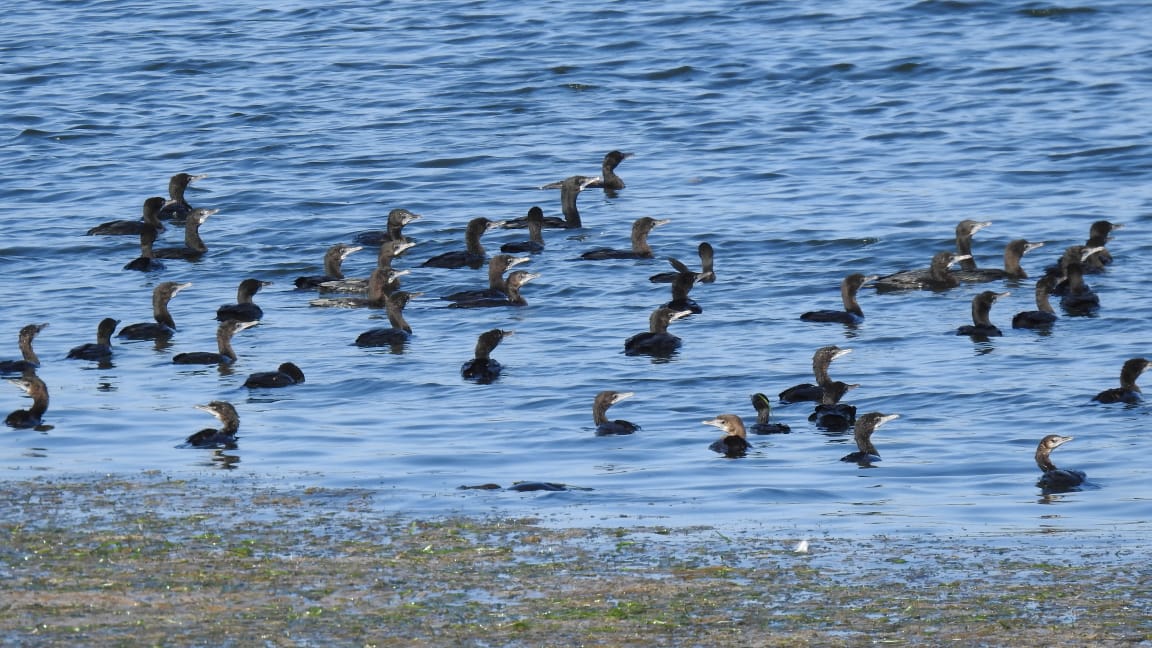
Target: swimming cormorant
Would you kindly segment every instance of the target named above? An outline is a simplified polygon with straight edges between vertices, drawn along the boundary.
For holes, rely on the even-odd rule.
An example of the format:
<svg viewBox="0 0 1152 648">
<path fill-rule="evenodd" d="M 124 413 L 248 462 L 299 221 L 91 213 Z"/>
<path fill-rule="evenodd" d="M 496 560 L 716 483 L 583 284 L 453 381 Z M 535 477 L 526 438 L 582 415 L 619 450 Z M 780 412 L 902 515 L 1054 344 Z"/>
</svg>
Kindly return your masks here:
<svg viewBox="0 0 1152 648">
<path fill-rule="evenodd" d="M 663 305 L 673 310 L 680 311 L 687 310 L 694 314 L 702 314 L 702 307 L 694 300 L 689 297 L 689 293 L 696 283 L 697 274 L 689 270 L 681 264 L 681 268 L 686 271 L 681 273 L 671 284 L 671 300 Z M 669 261 L 676 261 L 674 258 Z"/>
<path fill-rule="evenodd" d="M 496 360 L 490 357 L 491 352 L 505 337 L 513 335 L 514 331 L 497 329 L 492 329 L 481 334 L 478 338 L 475 348 L 475 357 L 462 365 L 461 374 L 463 378 L 474 381 L 480 384 L 489 384 L 498 378 L 502 370 L 502 365 Z"/>
<path fill-rule="evenodd" d="M 239 417 L 233 405 L 225 401 L 212 401 L 205 405 L 196 405 L 195 408 L 209 413 L 219 420 L 221 425 L 220 429 L 206 428 L 188 437 L 182 447 L 208 449 L 235 449 L 237 445 L 237 435 L 239 424 Z"/>
<path fill-rule="evenodd" d="M 1105 390 L 1093 397 L 1093 401 L 1107 404 L 1121 402 L 1132 404 L 1142 401 L 1142 393 L 1136 382 L 1142 373 L 1150 366 L 1152 362 L 1144 358 L 1133 358 L 1128 360 L 1123 364 L 1120 375 L 1120 387 Z"/>
<path fill-rule="evenodd" d="M 239 283 L 237 291 L 237 303 L 225 305 L 218 308 L 216 316 L 217 321 L 235 320 L 242 321 L 257 321 L 262 318 L 263 312 L 261 308 L 253 302 L 253 296 L 265 286 L 271 285 L 271 281 L 264 281 L 253 278 L 246 278 Z"/>
<path fill-rule="evenodd" d="M 21 373 L 39 368 L 40 361 L 33 349 L 33 339 L 49 324 L 30 324 L 21 328 L 18 334 L 18 345 L 23 359 L 17 360 L 6 360 L 0 361 L 0 373 Z"/>
<path fill-rule="evenodd" d="M 120 320 L 105 318 L 97 325 L 97 342 L 84 344 L 72 348 L 66 356 L 70 359 L 76 359 L 100 361 L 108 361 L 112 356 L 111 338 Z"/>
<path fill-rule="evenodd" d="M 839 402 L 847 392 L 860 386 L 859 384 L 848 384 L 841 381 L 830 381 L 824 385 L 821 400 L 809 417 L 809 421 L 814 423 L 817 427 L 830 432 L 841 432 L 850 428 L 856 422 L 856 406 Z"/>
<path fill-rule="evenodd" d="M 158 229 L 146 226 L 142 228 L 140 235 L 140 256 L 126 264 L 122 269 L 149 272 L 162 270 L 165 268 L 165 264 L 156 258 L 153 246 L 158 235 Z"/>
<path fill-rule="evenodd" d="M 844 311 L 828 310 L 822 310 L 805 312 L 800 316 L 801 320 L 813 322 L 829 322 L 853 325 L 861 323 L 864 319 L 864 314 L 856 299 L 859 289 L 864 285 L 877 279 L 875 275 L 867 276 L 860 273 L 855 273 L 849 275 L 842 280 L 840 289 Z"/>
<path fill-rule="evenodd" d="M 1035 454 L 1035 461 L 1043 474 L 1037 482 L 1037 486 L 1048 492 L 1059 492 L 1073 490 L 1080 486 L 1086 480 L 1086 474 L 1082 471 L 1057 468 L 1050 458 L 1051 451 L 1060 446 L 1074 439 L 1074 437 L 1051 434 L 1046 436 L 1039 442 Z"/>
<path fill-rule="evenodd" d="M 412 330 L 403 315 L 403 310 L 412 298 L 423 293 L 411 293 L 404 291 L 396 291 L 385 297 L 385 306 L 388 319 L 391 326 L 387 328 L 373 328 L 362 333 L 357 337 L 355 344 L 361 347 L 402 346 L 410 337 Z"/>
<path fill-rule="evenodd" d="M 952 252 L 939 252 L 933 256 L 930 268 L 926 270 L 922 269 L 901 271 L 890 275 L 879 277 L 874 284 L 877 290 L 881 292 L 915 289 L 943 290 L 959 286 L 959 280 L 948 268 L 955 263 L 969 258 Z"/>
<path fill-rule="evenodd" d="M 658 357 L 666 357 L 675 352 L 681 345 L 681 338 L 667 332 L 668 325 L 674 321 L 690 315 L 691 311 L 678 311 L 662 306 L 652 312 L 649 319 L 649 330 L 629 337 L 624 344 L 624 351 L 626 355 L 648 355 Z"/>
<path fill-rule="evenodd" d="M 97 235 L 140 235 L 146 225 L 153 227 L 159 232 L 164 231 L 165 227 L 158 217 L 158 213 L 165 203 L 165 199 L 161 197 L 152 197 L 145 200 L 143 206 L 142 219 L 134 221 L 130 220 L 116 220 L 103 223 L 88 230 L 86 234 L 90 236 Z"/>
<path fill-rule="evenodd" d="M 786 424 L 770 422 L 771 407 L 769 398 L 764 393 L 756 393 L 751 396 L 752 404 L 757 413 L 757 422 L 751 427 L 753 434 L 775 434 L 790 433 L 790 427 Z"/>
<path fill-rule="evenodd" d="M 502 299 L 507 298 L 507 282 L 504 276 L 506 271 L 515 266 L 529 261 L 530 257 L 516 257 L 509 254 L 499 254 L 494 256 L 489 260 L 488 275 L 488 288 L 460 291 L 441 297 L 441 299 L 452 301 L 463 301 L 483 299 Z"/>
<path fill-rule="evenodd" d="M 541 276 L 540 274 L 532 273 L 522 270 L 517 270 L 508 274 L 505 289 L 505 297 L 482 297 L 457 301 L 449 304 L 449 308 L 479 308 L 486 307 L 523 306 L 527 305 L 527 301 L 521 294 L 520 290 L 523 285 Z"/>
<path fill-rule="evenodd" d="M 951 273 L 962 282 L 979 283 L 1007 279 L 1023 279 L 1029 277 L 1021 264 L 1021 258 L 1029 251 L 1044 246 L 1043 242 L 1033 243 L 1023 239 L 1017 239 L 1009 243 L 1005 248 L 1003 269 L 989 268 L 980 268 L 969 270 L 961 269 Z"/>
<path fill-rule="evenodd" d="M 718 428 L 724 432 L 724 436 L 710 444 L 709 449 L 730 458 L 743 457 L 752 446 L 747 440 L 745 427 L 741 418 L 734 414 L 722 414 L 712 419 L 703 421 L 702 424 L 713 426 Z"/>
<path fill-rule="evenodd" d="M 879 454 L 871 440 L 874 430 L 889 421 L 899 418 L 899 414 L 884 414 L 877 412 L 871 412 L 862 415 L 857 419 L 854 428 L 854 439 L 859 450 L 849 454 L 840 459 L 845 462 L 854 462 L 864 466 L 880 460 Z"/>
<path fill-rule="evenodd" d="M 146 322 L 131 324 L 122 328 L 116 337 L 128 339 L 145 340 L 168 339 L 176 330 L 176 326 L 173 318 L 168 309 L 169 301 L 180 291 L 192 285 L 192 283 L 160 282 L 154 289 L 152 293 L 152 301 L 154 322 Z"/>
<path fill-rule="evenodd" d="M 1024 328 L 1028 329 L 1047 328 L 1056 322 L 1058 318 L 1049 300 L 1050 291 L 1053 278 L 1047 275 L 1036 281 L 1035 294 L 1035 300 L 1038 310 L 1018 312 L 1013 318 L 1012 323 L 1013 328 Z"/>
<path fill-rule="evenodd" d="M 544 217 L 542 209 L 536 205 L 529 209 L 527 216 L 524 219 L 530 239 L 526 241 L 510 242 L 501 245 L 501 251 L 507 253 L 523 253 L 536 254 L 544 251 L 545 245 L 543 237 Z"/>
<path fill-rule="evenodd" d="M 250 373 L 243 386 L 250 388 L 272 388 L 289 386 L 304 383 L 305 377 L 301 369 L 292 362 L 284 362 L 274 371 Z"/>
<path fill-rule="evenodd" d="M 1065 268 L 1064 293 L 1061 299 L 1061 306 L 1068 315 L 1089 315 L 1099 307 L 1100 303 L 1099 296 L 1084 282 L 1083 273 L 1083 266 L 1079 263 L 1072 263 Z"/>
<path fill-rule="evenodd" d="M 973 235 L 977 232 L 992 224 L 991 221 L 962 220 L 955 228 L 956 253 L 962 257 L 966 258 L 957 259 L 960 263 L 960 270 L 973 271 L 977 269 L 977 265 L 972 255 L 971 244 Z"/>
<path fill-rule="evenodd" d="M 991 323 L 989 316 L 991 306 L 1001 297 L 1008 296 L 1009 292 L 999 293 L 992 291 L 983 291 L 975 296 L 972 300 L 971 309 L 973 324 L 960 326 L 957 330 L 956 335 L 961 335 L 982 337 L 1002 336 L 1000 329 Z"/>
<path fill-rule="evenodd" d="M 588 185 L 588 188 L 602 188 L 610 195 L 617 191 L 625 188 L 625 184 L 622 178 L 614 172 L 616 168 L 623 160 L 633 157 L 633 153 L 614 150 L 604 155 L 602 161 L 601 176 L 599 181 Z"/>
<path fill-rule="evenodd" d="M 359 307 L 382 308 L 386 307 L 386 297 L 401 288 L 399 277 L 409 274 L 409 270 L 397 270 L 390 268 L 376 267 L 368 279 L 366 297 L 360 297 L 319 298 L 309 301 L 310 306 L 317 307 Z"/>
<path fill-rule="evenodd" d="M 601 391 L 594 399 L 592 411 L 597 436 L 624 435 L 631 434 L 639 430 L 640 426 L 625 420 L 608 420 L 606 413 L 609 407 L 621 401 L 634 395 L 634 392 Z"/>
<path fill-rule="evenodd" d="M 175 355 L 172 360 L 174 364 L 208 364 L 231 365 L 236 361 L 237 356 L 231 344 L 231 340 L 235 333 L 256 325 L 256 321 L 249 321 L 227 320 L 219 324 L 217 331 L 217 337 L 218 352 L 188 352 Z"/>
<path fill-rule="evenodd" d="M 339 243 L 329 247 L 323 257 L 324 275 L 301 276 L 296 278 L 294 284 L 298 289 L 311 289 L 318 288 L 323 282 L 338 281 L 345 278 L 342 269 L 342 264 L 347 257 L 364 248 L 360 246 L 356 246 Z"/>
<path fill-rule="evenodd" d="M 1105 247 L 1108 241 L 1112 239 L 1111 232 L 1123 228 L 1121 224 L 1112 223 L 1106 220 L 1102 220 L 1092 223 L 1089 235 L 1084 247 L 1095 248 L 1101 248 L 1100 250 L 1083 261 L 1085 272 L 1090 273 L 1102 272 L 1107 265 L 1112 263 L 1113 257 Z"/>
<path fill-rule="evenodd" d="M 582 259 L 589 260 L 619 259 L 643 259 L 652 258 L 653 254 L 647 240 L 650 232 L 653 228 L 669 223 L 670 219 L 656 219 L 645 216 L 635 220 L 632 227 L 631 236 L 631 249 L 623 250 L 607 248 L 600 248 L 584 252 L 581 256 Z"/>
<path fill-rule="evenodd" d="M 48 390 L 43 380 L 37 376 L 34 370 L 28 370 L 19 378 L 7 380 L 22 389 L 33 401 L 32 406 L 27 409 L 16 410 L 7 415 L 5 422 L 9 426 L 15 428 L 34 428 L 42 425 L 42 418 L 48 408 L 49 400 Z"/>
<path fill-rule="evenodd" d="M 155 258 L 170 259 L 196 260 L 202 257 L 208 249 L 199 234 L 199 228 L 206 221 L 208 217 L 218 212 L 218 209 L 195 208 L 188 214 L 185 226 L 184 246 L 177 248 L 161 248 L 153 250 Z"/>
<path fill-rule="evenodd" d="M 1094 247 L 1078 245 L 1066 247 L 1057 263 L 1046 268 L 1046 274 L 1052 279 L 1051 290 L 1051 295 L 1063 296 L 1068 293 L 1067 271 L 1071 265 L 1081 265 L 1081 276 L 1083 272 L 1083 266 L 1092 256 L 1106 250 L 1098 245 Z"/>
<path fill-rule="evenodd" d="M 581 191 L 600 180 L 600 178 L 592 178 L 576 175 L 565 179 L 560 183 L 562 212 L 564 216 L 562 227 L 573 229 L 582 227 L 582 220 L 577 207 L 577 199 Z M 552 219 L 546 218 L 544 223 L 546 227 L 555 226 Z"/>
<path fill-rule="evenodd" d="M 415 220 L 419 220 L 422 216 L 401 208 L 390 210 L 387 219 L 386 230 L 373 230 L 360 232 L 354 235 L 354 242 L 361 245 L 368 246 L 380 245 L 387 241 L 405 241 L 402 231 L 403 227 Z"/>
<path fill-rule="evenodd" d="M 185 192 L 189 184 L 209 176 L 205 174 L 195 175 L 181 172 L 174 175 L 170 178 L 168 189 L 170 198 L 162 207 L 158 215 L 162 219 L 168 219 L 181 220 L 189 216 L 193 209 L 185 198 Z"/>
<path fill-rule="evenodd" d="M 782 404 L 786 404 L 805 401 L 820 401 L 823 396 L 823 386 L 831 382 L 828 372 L 831 362 L 836 359 L 852 352 L 851 348 L 841 348 L 833 345 L 819 348 L 813 353 L 812 364 L 813 373 L 816 380 L 816 385 L 806 383 L 794 386 L 779 393 L 779 399 Z"/>
<path fill-rule="evenodd" d="M 698 252 L 701 262 L 701 271 L 695 274 L 696 283 L 711 283 L 715 281 L 714 262 L 714 249 L 708 242 L 701 242 L 698 247 Z M 678 260 L 670 258 L 668 262 L 674 266 L 674 271 L 654 274 L 648 278 L 652 283 L 670 283 L 679 275 L 685 272 L 691 272 L 686 265 Z"/>
<path fill-rule="evenodd" d="M 481 242 L 481 236 L 489 230 L 501 226 L 501 221 L 492 221 L 483 217 L 478 217 L 469 221 L 465 234 L 466 249 L 462 251 L 452 251 L 435 256 L 422 263 L 422 267 L 455 268 L 468 267 L 474 269 L 480 268 L 486 260 L 486 252 Z"/>
<path fill-rule="evenodd" d="M 387 240 L 380 245 L 377 258 L 376 270 L 388 271 L 392 269 L 392 263 L 394 259 L 400 256 L 409 249 L 415 246 L 413 242 L 405 240 L 397 241 Z M 367 292 L 372 276 L 365 278 L 347 278 L 320 283 L 319 292 Z"/>
</svg>

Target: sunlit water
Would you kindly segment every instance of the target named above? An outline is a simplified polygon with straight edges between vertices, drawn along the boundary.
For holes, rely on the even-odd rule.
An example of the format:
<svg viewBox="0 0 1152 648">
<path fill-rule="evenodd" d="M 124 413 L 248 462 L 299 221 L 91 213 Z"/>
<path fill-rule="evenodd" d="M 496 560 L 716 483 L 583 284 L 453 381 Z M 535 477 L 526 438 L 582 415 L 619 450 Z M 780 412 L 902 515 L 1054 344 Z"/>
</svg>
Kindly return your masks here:
<svg viewBox="0 0 1152 648">
<path fill-rule="evenodd" d="M 382 509 L 396 512 L 545 514 L 573 521 L 641 520 L 667 524 L 757 524 L 835 533 L 988 532 L 1059 528 L 1147 532 L 1149 407 L 1099 406 L 1089 397 L 1116 384 L 1123 360 L 1148 353 L 1152 154 L 1147 141 L 1152 84 L 1152 5 L 1107 1 L 1072 6 L 1010 1 L 782 3 L 356 3 L 254 3 L 241 0 L 224 5 L 31 2 L 7 13 L 0 29 L 3 149 L 0 159 L 2 357 L 16 357 L 16 332 L 27 322 L 51 322 L 36 343 L 52 398 L 45 431 L 0 432 L 0 473 L 5 479 L 160 470 L 208 491 L 237 478 L 257 483 L 372 488 Z M 954 335 L 980 285 L 940 293 L 860 294 L 867 321 L 856 329 L 800 322 L 801 311 L 837 307 L 842 276 L 926 266 L 964 217 L 994 221 L 975 238 L 977 261 L 995 267 L 1007 242 L 1018 237 L 1048 243 L 1024 260 L 1034 278 L 1098 218 L 1124 223 L 1110 246 L 1116 262 L 1105 274 L 1088 277 L 1104 304 L 1095 317 L 1063 317 L 1049 334 L 1010 330 L 1011 314 L 1033 308 L 1032 281 L 1013 286 L 991 313 L 1006 335 L 984 343 Z M 636 153 L 618 168 L 629 186 L 614 198 L 592 189 L 579 198 L 585 230 L 546 230 L 548 249 L 527 266 L 543 276 L 526 287 L 527 308 L 450 311 L 437 295 L 485 284 L 484 271 L 419 269 L 422 259 L 460 246 L 467 219 L 520 217 L 535 203 L 558 216 L 559 194 L 538 187 L 571 174 L 596 174 L 601 156 L 613 148 Z M 401 354 L 354 347 L 357 333 L 385 323 L 381 311 L 313 309 L 292 278 L 319 272 L 324 249 L 382 223 L 394 206 L 424 215 L 405 231 L 419 243 L 396 266 L 413 270 L 404 287 L 425 293 L 405 311 L 416 334 Z M 874 437 L 884 460 L 867 469 L 837 460 L 854 447 L 850 435 L 824 434 L 806 422 L 810 404 L 776 406 L 791 435 L 754 438 L 750 456 L 730 461 L 707 450 L 717 431 L 700 423 L 726 411 L 754 420 L 749 395 L 809 381 L 811 352 L 829 343 L 855 349 L 833 365 L 833 377 L 862 385 L 846 399 L 864 410 L 900 413 Z M 210 174 L 187 192 L 192 204 L 221 209 L 201 230 L 211 250 L 199 263 L 169 261 L 167 271 L 148 275 L 120 269 L 138 253 L 134 237 L 85 237 L 89 226 L 130 217 L 178 171 Z M 718 280 L 693 291 L 705 312 L 672 325 L 684 346 L 669 363 L 622 355 L 623 339 L 646 328 L 648 312 L 668 298 L 668 287 L 647 282 L 673 255 L 697 266 L 696 245 L 706 239 L 716 247 Z M 148 322 L 152 286 L 163 280 L 194 282 L 171 303 L 180 331 L 168 347 L 118 341 L 112 368 L 63 359 L 69 347 L 91 340 L 101 317 Z M 174 352 L 214 349 L 215 307 L 234 300 L 236 284 L 248 275 L 275 282 L 257 296 L 266 318 L 234 341 L 240 358 L 231 372 L 171 365 Z M 229 459 L 175 446 L 215 420 L 192 407 L 215 399 L 232 400 L 241 414 L 241 441 Z M 1089 472 L 1083 491 L 1044 498 L 1035 485 L 1034 445 L 1047 432 L 1077 437 L 1055 453 L 1056 463 Z M 654 261 L 576 261 L 591 246 L 625 247 L 631 222 L 643 214 L 672 219 L 652 234 Z M 493 385 L 471 385 L 458 375 L 480 332 L 496 326 L 517 331 L 494 352 L 506 371 Z M 637 392 L 609 412 L 643 426 L 631 437 L 598 438 L 592 433 L 591 398 L 603 388 Z M 243 377 L 287 360 L 304 368 L 306 385 L 248 392 Z M 457 490 L 458 485 L 548 480 L 591 489 L 554 493 Z M 376 253 L 364 250 L 345 263 L 348 276 L 367 276 Z M 501 229 L 484 236 L 490 251 L 525 232 Z M 27 407 L 18 389 L 5 385 L 0 408 Z M 178 245 L 181 233 L 169 229 L 159 245 Z"/>
</svg>

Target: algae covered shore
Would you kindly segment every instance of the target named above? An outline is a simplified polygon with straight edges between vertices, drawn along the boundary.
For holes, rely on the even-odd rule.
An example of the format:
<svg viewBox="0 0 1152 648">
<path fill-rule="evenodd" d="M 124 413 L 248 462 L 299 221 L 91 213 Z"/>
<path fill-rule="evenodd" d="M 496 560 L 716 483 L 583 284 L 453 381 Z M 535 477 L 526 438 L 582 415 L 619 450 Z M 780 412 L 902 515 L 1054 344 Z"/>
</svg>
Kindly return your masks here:
<svg viewBox="0 0 1152 648">
<path fill-rule="evenodd" d="M 3 482 L 0 560 L 0 641 L 6 645 L 523 646 L 710 646 L 902 644 L 915 645 L 1134 645 L 1152 641 L 1152 586 L 1146 540 L 1118 535 L 1060 532 L 1002 537 L 811 537 L 807 553 L 796 552 L 794 540 L 704 527 L 559 528 L 530 519 L 480 518 L 421 519 L 379 512 L 369 490 L 223 488 L 149 474 L 139 478 L 96 477 Z"/>
</svg>

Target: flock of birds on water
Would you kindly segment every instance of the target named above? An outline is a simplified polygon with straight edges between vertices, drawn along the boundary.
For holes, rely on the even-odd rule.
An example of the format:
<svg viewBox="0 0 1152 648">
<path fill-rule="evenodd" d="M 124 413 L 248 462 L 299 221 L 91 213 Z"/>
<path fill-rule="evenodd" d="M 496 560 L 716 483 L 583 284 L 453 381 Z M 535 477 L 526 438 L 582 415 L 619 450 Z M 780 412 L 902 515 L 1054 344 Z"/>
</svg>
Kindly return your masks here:
<svg viewBox="0 0 1152 648">
<path fill-rule="evenodd" d="M 582 191 L 599 187 L 612 197 L 626 186 L 615 168 L 632 154 L 613 150 L 603 157 L 600 176 L 575 175 L 541 188 L 560 190 L 562 217 L 545 217 L 542 208 L 533 206 L 525 217 L 500 222 L 477 216 L 466 224 L 463 249 L 438 255 L 421 262 L 422 267 L 488 269 L 488 287 L 441 296 L 451 308 L 523 307 L 528 303 L 521 289 L 540 275 L 515 267 L 545 251 L 545 228 L 582 229 L 577 198 Z M 390 211 L 385 229 L 358 232 L 351 243 L 332 244 L 323 258 L 323 274 L 296 278 L 295 288 L 323 294 L 309 303 L 318 307 L 384 308 L 390 325 L 365 331 L 355 341 L 356 346 L 403 348 L 413 331 L 402 313 L 409 300 L 421 294 L 401 290 L 401 278 L 412 271 L 393 268 L 393 262 L 414 245 L 402 229 L 422 216 L 402 208 Z M 965 219 L 956 226 L 956 249 L 935 252 L 928 267 L 883 276 L 851 274 L 840 285 L 843 309 L 803 312 L 801 320 L 857 327 L 865 318 L 856 296 L 862 287 L 871 285 L 879 292 L 918 290 L 944 291 L 964 284 L 1028 279 L 1021 262 L 1024 255 L 1045 244 L 1018 239 L 1006 245 L 1002 268 L 978 268 L 971 251 L 973 235 L 991 223 Z M 189 184 L 207 176 L 178 173 L 169 180 L 169 198 L 146 198 L 141 220 L 116 220 L 93 227 L 86 234 L 140 236 L 140 256 L 124 265 L 125 270 L 152 272 L 165 268 L 165 262 L 199 260 L 209 250 L 199 233 L 204 222 L 219 210 L 192 207 L 184 197 Z M 1050 298 L 1057 296 L 1066 315 L 1089 315 L 1099 307 L 1099 298 L 1085 281 L 1085 275 L 1104 271 L 1113 260 L 1105 245 L 1119 225 L 1103 220 L 1092 223 L 1086 243 L 1068 247 L 1035 283 L 1036 310 L 1020 312 L 1011 319 L 1013 329 L 1049 329 L 1059 320 Z M 857 416 L 856 407 L 840 401 L 855 385 L 830 378 L 830 363 L 852 350 L 829 345 L 815 350 L 812 362 L 814 381 L 780 392 L 779 403 L 816 402 L 809 421 L 829 432 L 852 432 L 858 449 L 841 459 L 867 467 L 881 458 L 871 438 L 878 427 L 900 416 L 894 413 L 869 412 Z M 671 284 L 671 300 L 651 312 L 648 329 L 624 341 L 624 354 L 668 358 L 677 351 L 682 341 L 668 330 L 673 322 L 703 311 L 689 295 L 695 284 L 716 282 L 713 246 L 699 243 L 700 271 L 674 258 L 667 259 L 674 270 L 649 277 L 652 282 Z M 66 358 L 108 364 L 113 356 L 112 338 L 165 341 L 177 332 L 169 307 L 170 300 L 192 283 L 167 281 L 156 284 L 152 295 L 154 321 L 128 325 L 115 332 L 120 321 L 107 317 L 97 324 L 96 341 L 72 348 Z M 180 353 L 171 357 L 174 364 L 231 366 L 238 359 L 231 343 L 234 335 L 258 324 L 264 314 L 253 298 L 268 282 L 248 277 L 239 283 L 236 303 L 218 308 L 217 350 Z M 40 363 L 32 342 L 48 323 L 24 325 L 17 337 L 22 359 L 0 361 L 0 373 L 20 376 L 9 380 L 32 398 L 33 406 L 10 413 L 4 422 L 14 428 L 50 429 L 43 421 L 49 402 L 47 386 L 37 374 Z M 758 419 L 748 427 L 738 414 L 726 413 L 702 422 L 724 432 L 709 448 L 729 458 L 743 457 L 752 446 L 747 436 L 789 433 L 789 426 L 771 421 L 771 399 L 758 392 L 750 397 Z M 196 407 L 219 419 L 220 428 L 206 428 L 187 437 L 182 448 L 236 449 L 240 417 L 231 402 L 216 400 Z M 1087 479 L 1083 471 L 1056 468 L 1049 453 L 1074 438 L 1050 434 L 1039 440 L 1034 459 L 1042 473 L 1036 485 L 1046 492 L 1077 490 Z M 498 379 L 502 366 L 490 353 L 513 331 L 494 328 L 479 335 L 474 357 L 461 366 L 462 378 L 486 385 Z M 633 223 L 629 249 L 596 248 L 580 255 L 585 260 L 654 258 L 647 239 L 651 230 L 668 222 L 644 216 Z M 985 289 L 972 299 L 972 324 L 959 327 L 955 333 L 979 340 L 1003 335 L 990 319 L 991 306 L 1008 293 Z M 1152 361 L 1133 357 L 1122 364 L 1119 387 L 1103 390 L 1092 399 L 1102 403 L 1137 403 L 1142 399 L 1137 380 Z M 593 421 L 600 436 L 633 434 L 641 427 L 628 421 L 608 419 L 607 409 L 634 393 L 602 390 L 593 400 Z M 253 373 L 243 383 L 248 388 L 281 388 L 305 383 L 303 370 L 287 361 L 273 371 Z M 378 248 L 376 267 L 368 278 L 345 278 L 341 265 L 348 256 L 365 248 Z M 484 233 L 496 228 L 527 229 L 528 240 L 503 244 L 499 254 L 489 256 L 480 239 Z M 154 247 L 166 224 L 183 228 L 183 246 Z M 511 487 L 517 490 L 561 490 L 566 485 L 543 482 L 521 482 Z M 463 488 L 497 488 L 489 484 Z"/>
</svg>

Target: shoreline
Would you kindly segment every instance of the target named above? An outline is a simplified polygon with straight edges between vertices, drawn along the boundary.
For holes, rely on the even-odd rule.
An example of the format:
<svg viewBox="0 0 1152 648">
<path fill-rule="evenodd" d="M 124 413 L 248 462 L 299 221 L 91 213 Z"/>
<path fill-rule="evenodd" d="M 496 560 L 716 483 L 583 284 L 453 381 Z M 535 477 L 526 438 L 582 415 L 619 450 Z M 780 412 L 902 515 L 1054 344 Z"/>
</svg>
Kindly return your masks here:
<svg viewBox="0 0 1152 648">
<path fill-rule="evenodd" d="M 794 540 L 706 527 L 643 526 L 559 528 L 536 519 L 493 516 L 424 519 L 374 510 L 371 490 L 310 488 L 191 488 L 195 483 L 151 473 L 138 479 L 109 476 L 0 482 L 6 512 L 2 519 L 0 642 L 51 645 L 134 643 L 195 645 L 611 645 L 858 645 L 864 643 L 1022 645 L 1074 644 L 1127 645 L 1152 641 L 1152 585 L 1143 576 L 1150 542 L 1128 534 L 1061 532 L 996 536 L 810 538 L 808 553 L 797 553 Z"/>
</svg>

